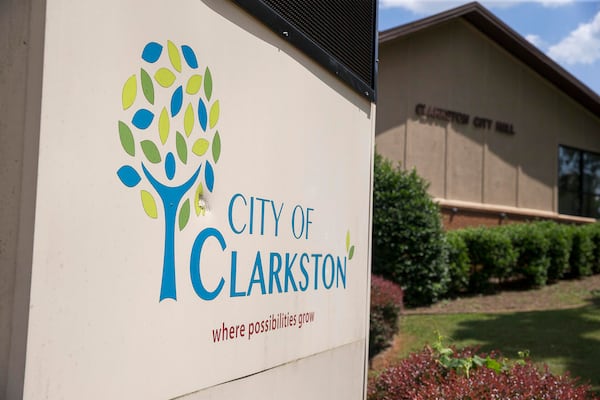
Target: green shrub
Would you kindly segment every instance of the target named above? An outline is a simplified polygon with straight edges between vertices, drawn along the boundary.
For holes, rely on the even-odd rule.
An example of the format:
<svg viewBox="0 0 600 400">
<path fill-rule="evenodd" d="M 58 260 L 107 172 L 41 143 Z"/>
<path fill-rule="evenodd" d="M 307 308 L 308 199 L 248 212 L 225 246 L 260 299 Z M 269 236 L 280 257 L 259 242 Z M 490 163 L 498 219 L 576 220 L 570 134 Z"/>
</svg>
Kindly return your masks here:
<svg viewBox="0 0 600 400">
<path fill-rule="evenodd" d="M 490 278 L 494 277 L 502 280 L 511 276 L 513 272 L 518 255 L 513 246 L 510 238 L 505 229 L 479 227 L 466 229 L 463 233 L 463 238 L 467 247 L 472 266 L 469 285 L 471 290 L 475 292 L 479 292 L 489 290 L 490 286 Z"/>
<path fill-rule="evenodd" d="M 511 240 L 517 256 L 516 264 L 514 272 L 523 275 L 530 286 L 537 287 L 545 285 L 548 278 L 548 272 L 550 261 L 548 253 L 550 242 L 541 226 L 534 224 L 529 223 L 523 224 L 509 225 L 505 230 Z"/>
<path fill-rule="evenodd" d="M 449 231 L 446 236 L 448 247 L 448 262 L 450 281 L 447 294 L 451 296 L 457 295 L 467 290 L 469 286 L 469 278 L 471 267 L 471 261 L 469 257 L 469 252 L 462 235 L 462 231 L 459 230 L 455 231 Z"/>
<path fill-rule="evenodd" d="M 414 170 L 409 172 L 393 167 L 391 162 L 376 153 L 374 167 L 372 260 L 373 272 L 402 285 L 406 304 L 413 306 L 430 304 L 438 300 L 446 291 L 448 281 L 447 252 L 439 208 L 433 201 L 427 192 L 427 184 Z"/>
<path fill-rule="evenodd" d="M 593 246 L 592 253 L 591 267 L 594 274 L 600 273 L 600 223 L 595 223 L 593 224 L 586 225 L 584 229 L 588 231 L 589 236 Z"/>
<path fill-rule="evenodd" d="M 572 239 L 572 246 L 569 260 L 570 268 L 570 275 L 575 278 L 576 278 L 592 275 L 593 244 L 588 230 L 581 226 L 572 226 L 570 230 Z"/>
<path fill-rule="evenodd" d="M 370 316 L 369 335 L 369 358 L 374 356 L 386 347 L 398 329 L 398 321 L 400 313 L 402 309 L 403 296 L 402 289 L 394 283 L 376 275 L 372 275 L 371 284 Z"/>
<path fill-rule="evenodd" d="M 550 221 L 536 223 L 540 228 L 547 239 L 549 245 L 547 254 L 549 259 L 548 274 L 548 282 L 554 282 L 562 278 L 569 269 L 569 260 L 572 244 L 572 237 L 569 226 Z"/>
</svg>

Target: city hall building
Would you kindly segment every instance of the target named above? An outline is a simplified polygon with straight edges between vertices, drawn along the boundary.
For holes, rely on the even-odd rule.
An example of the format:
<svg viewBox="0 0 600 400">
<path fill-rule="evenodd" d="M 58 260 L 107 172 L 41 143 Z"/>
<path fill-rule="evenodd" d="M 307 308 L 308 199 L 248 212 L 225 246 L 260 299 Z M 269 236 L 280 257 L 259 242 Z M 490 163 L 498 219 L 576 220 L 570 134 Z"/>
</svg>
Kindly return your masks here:
<svg viewBox="0 0 600 400">
<path fill-rule="evenodd" d="M 440 14 L 381 32 L 379 38 L 378 108 L 376 126 L 376 150 L 405 169 L 414 169 L 430 183 L 429 192 L 440 203 L 446 228 L 451 229 L 480 224 L 492 225 L 528 220 L 547 219 L 578 223 L 591 222 L 600 217 L 600 97 L 478 3 L 471 3 Z"/>
</svg>

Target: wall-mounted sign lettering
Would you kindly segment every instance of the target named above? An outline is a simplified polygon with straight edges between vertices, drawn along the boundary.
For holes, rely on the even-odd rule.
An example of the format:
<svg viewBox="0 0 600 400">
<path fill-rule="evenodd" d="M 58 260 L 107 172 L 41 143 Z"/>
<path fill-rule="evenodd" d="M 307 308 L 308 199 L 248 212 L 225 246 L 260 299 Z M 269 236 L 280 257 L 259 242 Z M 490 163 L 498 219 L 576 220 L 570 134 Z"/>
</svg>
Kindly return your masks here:
<svg viewBox="0 0 600 400">
<path fill-rule="evenodd" d="M 432 106 L 428 106 L 422 103 L 418 103 L 415 108 L 415 112 L 419 117 L 455 123 L 464 125 L 468 125 L 470 120 L 470 115 L 463 113 L 449 110 Z M 513 124 L 501 121 L 495 121 L 491 119 L 475 116 L 472 120 L 472 125 L 476 128 L 489 130 L 493 129 L 497 132 L 508 134 L 515 134 Z"/>
</svg>

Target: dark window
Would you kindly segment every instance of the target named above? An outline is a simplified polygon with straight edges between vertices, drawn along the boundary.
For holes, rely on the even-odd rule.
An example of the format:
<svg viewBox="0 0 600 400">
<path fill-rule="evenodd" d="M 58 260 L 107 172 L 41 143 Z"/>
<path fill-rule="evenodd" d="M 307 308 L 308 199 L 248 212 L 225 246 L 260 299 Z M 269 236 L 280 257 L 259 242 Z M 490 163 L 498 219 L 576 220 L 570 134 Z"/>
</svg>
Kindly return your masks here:
<svg viewBox="0 0 600 400">
<path fill-rule="evenodd" d="M 371 100 L 375 100 L 376 46 L 377 34 L 376 1 L 371 0 L 234 0 L 277 33 L 328 69 L 354 89 Z"/>
<path fill-rule="evenodd" d="M 583 216 L 587 217 L 600 218 L 600 154 L 590 152 L 565 146 L 559 146 L 559 172 L 558 170 L 559 213 L 564 214 Z"/>
</svg>

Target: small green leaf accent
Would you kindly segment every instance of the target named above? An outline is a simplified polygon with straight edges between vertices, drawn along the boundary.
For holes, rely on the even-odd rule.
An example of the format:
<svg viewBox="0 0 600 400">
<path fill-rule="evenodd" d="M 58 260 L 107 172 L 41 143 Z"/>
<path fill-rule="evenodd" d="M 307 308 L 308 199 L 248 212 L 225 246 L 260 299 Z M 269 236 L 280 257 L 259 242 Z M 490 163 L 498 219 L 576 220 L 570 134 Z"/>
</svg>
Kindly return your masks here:
<svg viewBox="0 0 600 400">
<path fill-rule="evenodd" d="M 161 156 L 159 151 L 155 143 L 149 140 L 145 140 L 140 143 L 140 145 L 144 154 L 148 160 L 152 163 L 159 163 L 161 160 Z"/>
<path fill-rule="evenodd" d="M 152 80 L 149 74 L 142 68 L 140 72 L 142 89 L 145 97 L 149 103 L 153 105 L 154 103 L 154 88 Z"/>
<path fill-rule="evenodd" d="M 346 249 L 347 253 L 349 251 L 350 243 L 350 232 L 348 229 L 346 236 Z"/>
<path fill-rule="evenodd" d="M 204 139 L 197 139 L 193 145 L 192 150 L 193 153 L 199 156 L 203 156 L 209 148 L 209 144 L 208 140 Z"/>
<path fill-rule="evenodd" d="M 209 117 L 209 125 L 211 129 L 217 124 L 219 116 L 220 111 L 219 100 L 218 100 L 214 102 L 214 103 L 211 107 Z"/>
<path fill-rule="evenodd" d="M 212 146 L 212 153 L 215 164 L 217 163 L 220 157 L 221 151 L 221 144 L 220 135 L 218 131 L 216 131 L 216 132 L 213 139 Z"/>
<path fill-rule="evenodd" d="M 187 164 L 187 144 L 185 139 L 181 133 L 177 131 L 176 134 L 176 148 L 179 159 L 181 160 L 183 164 Z"/>
<path fill-rule="evenodd" d="M 165 88 L 169 88 L 174 82 L 176 77 L 172 71 L 166 68 L 161 68 L 156 71 L 155 75 L 155 79 L 159 85 Z"/>
<path fill-rule="evenodd" d="M 203 76 L 196 74 L 190 77 L 186 85 L 186 93 L 192 95 L 194 95 L 198 93 L 201 87 L 202 81 L 202 77 Z"/>
<path fill-rule="evenodd" d="M 176 71 L 181 72 L 182 68 L 181 63 L 181 59 L 178 48 L 177 47 L 173 42 L 169 41 L 167 41 L 168 53 L 171 63 Z"/>
<path fill-rule="evenodd" d="M 207 67 L 205 71 L 204 80 L 204 90 L 207 101 L 208 100 L 209 102 L 212 94 L 212 76 L 209 68 Z"/>
<path fill-rule="evenodd" d="M 151 218 L 156 219 L 158 215 L 157 210 L 157 208 L 155 200 L 151 193 L 147 192 L 149 191 L 142 190 L 141 193 L 141 199 L 144 211 Z"/>
<path fill-rule="evenodd" d="M 352 260 L 352 259 L 354 255 L 355 250 L 355 246 L 353 245 L 350 247 L 348 259 L 351 260 Z"/>
<path fill-rule="evenodd" d="M 184 116 L 184 130 L 187 137 L 189 137 L 193 129 L 195 120 L 193 107 L 190 102 L 187 107 Z"/>
<path fill-rule="evenodd" d="M 137 80 L 136 75 L 132 75 L 132 76 L 128 78 L 123 87 L 122 94 L 122 105 L 124 110 L 126 110 L 133 105 L 135 101 L 137 93 Z"/>
<path fill-rule="evenodd" d="M 121 121 L 119 121 L 118 124 L 119 133 L 120 141 L 125 152 L 131 156 L 135 156 L 135 143 L 133 135 L 131 130 L 128 125 Z"/>
<path fill-rule="evenodd" d="M 166 108 L 167 107 L 164 107 L 161 112 L 159 119 L 159 136 L 162 144 L 164 145 L 166 142 L 168 138 L 170 129 L 170 122 L 168 112 Z"/>
<path fill-rule="evenodd" d="M 179 230 L 181 231 L 184 229 L 188 222 L 190 217 L 190 200 L 186 199 L 182 206 L 180 211 L 178 220 L 179 226 Z"/>
</svg>

